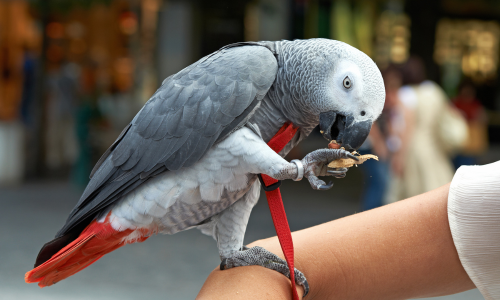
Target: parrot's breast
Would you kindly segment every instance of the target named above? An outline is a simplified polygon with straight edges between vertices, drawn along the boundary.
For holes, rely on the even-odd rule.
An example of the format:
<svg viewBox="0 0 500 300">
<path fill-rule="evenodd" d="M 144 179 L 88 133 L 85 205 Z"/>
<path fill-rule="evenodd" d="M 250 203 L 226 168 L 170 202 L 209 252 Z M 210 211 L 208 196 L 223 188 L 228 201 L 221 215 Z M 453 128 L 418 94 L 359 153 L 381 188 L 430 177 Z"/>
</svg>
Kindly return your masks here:
<svg viewBox="0 0 500 300">
<path fill-rule="evenodd" d="M 151 231 L 169 234 L 173 234 L 199 224 L 227 208 L 246 194 L 257 178 L 256 174 L 249 173 L 249 162 L 259 159 L 259 145 L 263 144 L 259 136 L 245 127 L 236 131 L 223 141 L 210 149 L 204 157 L 193 166 L 175 171 L 169 171 L 149 180 L 135 190 L 123 197 L 117 205 L 112 208 L 110 218 L 111 223 L 114 229 L 120 231 L 130 229 L 147 228 Z M 253 142 L 258 141 L 257 146 Z"/>
</svg>

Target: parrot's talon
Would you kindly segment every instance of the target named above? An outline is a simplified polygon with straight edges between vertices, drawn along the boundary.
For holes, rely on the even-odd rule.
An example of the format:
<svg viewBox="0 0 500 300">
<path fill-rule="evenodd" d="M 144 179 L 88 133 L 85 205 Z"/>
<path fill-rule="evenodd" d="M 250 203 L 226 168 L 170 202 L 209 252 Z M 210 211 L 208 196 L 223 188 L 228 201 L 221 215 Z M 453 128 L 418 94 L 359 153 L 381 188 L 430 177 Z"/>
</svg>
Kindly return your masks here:
<svg viewBox="0 0 500 300">
<path fill-rule="evenodd" d="M 231 254 L 231 257 L 223 258 L 220 267 L 221 270 L 226 270 L 235 267 L 243 266 L 258 265 L 278 272 L 290 278 L 290 271 L 286 261 L 274 254 L 261 247 L 256 246 L 242 251 L 236 251 Z M 296 285 L 297 284 L 303 286 L 304 290 L 304 296 L 306 296 L 309 291 L 309 285 L 303 273 L 296 269 L 294 271 Z"/>
<path fill-rule="evenodd" d="M 336 178 L 341 179 L 339 178 L 344 178 L 346 175 L 347 174 L 342 172 L 338 173 L 330 173 L 329 171 L 329 174 Z"/>
<path fill-rule="evenodd" d="M 330 181 L 327 185 L 320 185 L 318 189 L 321 190 L 328 190 L 332 188 L 334 184 L 332 184 L 334 183 Z"/>
<path fill-rule="evenodd" d="M 318 190 L 328 190 L 334 185 L 330 183 L 326 184 L 316 176 L 333 176 L 336 178 L 344 178 L 349 168 L 329 168 L 328 165 L 332 161 L 343 158 L 351 158 L 359 162 L 359 158 L 347 151 L 342 149 L 320 149 L 307 154 L 302 161 L 305 170 L 304 175 L 309 181 L 313 189 Z"/>
<path fill-rule="evenodd" d="M 350 153 L 349 153 L 346 155 L 350 158 L 356 160 L 354 161 L 359 161 L 359 158 L 354 155 Z"/>
<path fill-rule="evenodd" d="M 348 170 L 348 168 L 330 168 L 332 169 L 328 169 L 327 172 L 328 174 L 334 176 L 336 178 L 343 178 L 345 177 Z"/>
<path fill-rule="evenodd" d="M 220 264 L 220 270 L 226 270 L 227 263 L 227 259 L 225 258 L 223 259 L 222 260 Z"/>
<path fill-rule="evenodd" d="M 345 171 L 333 170 L 327 170 L 327 173 L 333 175 L 341 175 L 346 173 Z"/>
</svg>

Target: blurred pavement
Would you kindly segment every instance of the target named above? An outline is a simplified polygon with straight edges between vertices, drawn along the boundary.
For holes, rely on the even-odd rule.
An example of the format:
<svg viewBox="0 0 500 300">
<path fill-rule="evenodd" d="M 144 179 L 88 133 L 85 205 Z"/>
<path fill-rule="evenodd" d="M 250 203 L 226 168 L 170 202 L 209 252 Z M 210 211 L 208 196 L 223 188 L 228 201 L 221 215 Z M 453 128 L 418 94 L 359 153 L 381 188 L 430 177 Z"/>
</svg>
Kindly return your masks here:
<svg viewBox="0 0 500 300">
<path fill-rule="evenodd" d="M 64 182 L 33 182 L 18 187 L 0 188 L 0 199 L 2 206 L 0 213 L 0 238 L 3 242 L 0 246 L 0 300 L 83 299 L 101 300 L 128 299 L 194 299 L 209 273 L 218 265 L 219 261 L 216 244 L 212 239 L 195 230 L 190 230 L 171 236 L 152 236 L 146 243 L 129 245 L 109 254 L 85 270 L 53 286 L 41 289 L 35 284 L 24 284 L 24 273 L 30 269 L 41 246 L 52 238 L 56 232 L 63 224 L 68 214 L 78 199 L 81 191 Z M 290 224 L 292 230 L 297 230 L 355 213 L 359 206 L 361 174 L 359 169 L 354 168 L 349 171 L 348 178 L 336 181 L 333 189 L 327 192 L 313 191 L 306 181 L 298 182 L 287 181 L 283 183 L 282 192 Z M 265 199 L 261 197 L 260 201 L 252 213 L 246 236 L 246 243 L 259 239 L 275 235 L 274 229 Z M 459 295 L 437 298 L 443 300 L 475 300 L 484 298 L 475 290 Z"/>
</svg>

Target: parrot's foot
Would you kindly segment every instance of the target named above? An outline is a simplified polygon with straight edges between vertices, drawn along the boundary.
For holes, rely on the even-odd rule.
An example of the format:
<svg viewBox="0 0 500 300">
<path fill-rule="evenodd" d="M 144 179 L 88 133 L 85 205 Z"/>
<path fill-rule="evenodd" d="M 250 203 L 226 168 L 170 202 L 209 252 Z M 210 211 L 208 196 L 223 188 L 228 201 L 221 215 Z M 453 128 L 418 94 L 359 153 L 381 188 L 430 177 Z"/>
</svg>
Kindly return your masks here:
<svg viewBox="0 0 500 300">
<path fill-rule="evenodd" d="M 316 176 L 333 176 L 337 178 L 342 178 L 346 176 L 347 168 L 328 168 L 328 164 L 332 161 L 343 158 L 350 158 L 358 161 L 359 159 L 351 153 L 342 149 L 320 149 L 307 154 L 301 162 L 304 166 L 304 175 L 308 180 L 314 190 L 327 190 L 334 186 L 332 182 L 327 183 Z"/>
<path fill-rule="evenodd" d="M 343 178 L 345 177 L 348 170 L 348 168 L 328 168 L 327 172 L 328 174 L 333 176 L 336 178 Z"/>
<path fill-rule="evenodd" d="M 221 271 L 235 267 L 257 265 L 276 271 L 290 278 L 290 271 L 286 261 L 274 254 L 261 247 L 256 246 L 251 248 L 244 247 L 241 251 L 234 252 L 232 256 L 227 258 L 223 258 L 220 267 Z M 309 293 L 309 286 L 304 274 L 295 268 L 294 272 L 296 284 L 303 286 L 304 290 L 304 297 Z"/>
</svg>

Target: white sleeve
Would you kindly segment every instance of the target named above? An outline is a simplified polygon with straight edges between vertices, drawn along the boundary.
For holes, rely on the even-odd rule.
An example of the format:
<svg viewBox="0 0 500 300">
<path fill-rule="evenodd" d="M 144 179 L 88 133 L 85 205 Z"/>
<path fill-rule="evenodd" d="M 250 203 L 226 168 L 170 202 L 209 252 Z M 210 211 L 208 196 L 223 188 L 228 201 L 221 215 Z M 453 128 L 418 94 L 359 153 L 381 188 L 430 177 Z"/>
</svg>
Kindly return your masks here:
<svg viewBox="0 0 500 300">
<path fill-rule="evenodd" d="M 481 166 L 463 166 L 458 169 L 451 183 L 448 200 L 448 215 L 452 235 L 461 263 L 469 276 L 486 300 L 500 299 L 500 160 L 499 162 Z"/>
</svg>

